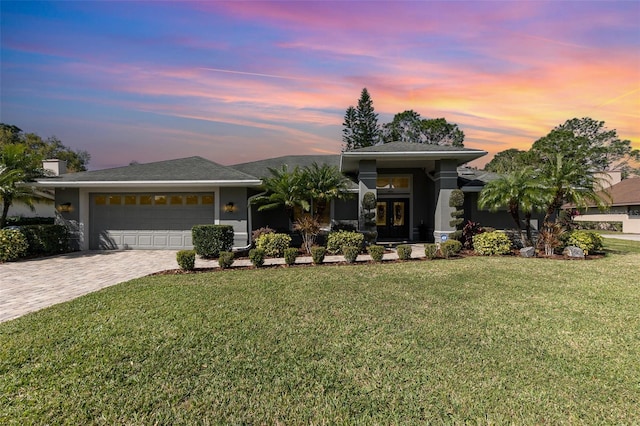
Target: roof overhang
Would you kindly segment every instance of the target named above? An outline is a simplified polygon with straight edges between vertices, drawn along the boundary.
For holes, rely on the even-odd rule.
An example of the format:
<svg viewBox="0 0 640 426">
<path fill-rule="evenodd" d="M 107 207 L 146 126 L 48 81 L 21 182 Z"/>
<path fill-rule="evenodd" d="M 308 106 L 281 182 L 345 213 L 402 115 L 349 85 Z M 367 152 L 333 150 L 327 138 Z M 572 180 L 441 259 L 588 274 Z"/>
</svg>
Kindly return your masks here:
<svg viewBox="0 0 640 426">
<path fill-rule="evenodd" d="M 397 152 L 368 152 L 348 151 L 342 153 L 340 164 L 340 170 L 343 172 L 351 172 L 358 171 L 359 167 L 359 162 L 363 160 L 376 160 L 377 168 L 400 168 L 405 167 L 412 168 L 417 167 L 422 168 L 435 166 L 435 161 L 444 160 L 456 160 L 458 165 L 461 165 L 474 160 L 480 158 L 488 153 L 487 151 L 477 150 L 462 150 L 460 151 Z"/>
<path fill-rule="evenodd" d="M 113 188 L 117 187 L 121 188 L 132 187 L 138 188 L 143 187 L 151 188 L 168 187 L 174 188 L 187 187 L 257 187 L 262 184 L 262 180 L 211 180 L 207 181 L 195 180 L 164 180 L 142 181 L 76 181 L 52 180 L 40 180 L 36 181 L 36 186 L 46 188 Z"/>
</svg>

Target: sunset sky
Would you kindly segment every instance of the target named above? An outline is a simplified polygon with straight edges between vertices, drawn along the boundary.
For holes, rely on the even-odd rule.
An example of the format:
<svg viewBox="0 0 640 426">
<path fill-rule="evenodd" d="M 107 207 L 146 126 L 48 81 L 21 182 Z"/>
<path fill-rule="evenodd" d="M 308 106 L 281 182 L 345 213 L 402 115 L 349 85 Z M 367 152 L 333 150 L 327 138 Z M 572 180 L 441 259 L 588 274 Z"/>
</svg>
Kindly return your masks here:
<svg viewBox="0 0 640 426">
<path fill-rule="evenodd" d="M 240 2 L 105 1 L 13 2 L 1 1 L 1 121 L 45 137 L 55 135 L 68 146 L 91 153 L 90 170 L 197 155 L 226 165 L 289 154 L 340 153 L 342 142 L 342 124 L 346 107 L 356 104 L 363 86 L 368 88 L 381 124 L 390 121 L 395 114 L 412 108 L 426 118 L 444 117 L 464 130 L 466 147 L 487 150 L 490 155 L 472 165 L 481 166 L 495 153 L 510 148 L 528 149 L 535 140 L 570 118 L 587 116 L 604 122 L 640 149 L 640 1 L 416 1 L 412 2 L 348 1 Z"/>
</svg>

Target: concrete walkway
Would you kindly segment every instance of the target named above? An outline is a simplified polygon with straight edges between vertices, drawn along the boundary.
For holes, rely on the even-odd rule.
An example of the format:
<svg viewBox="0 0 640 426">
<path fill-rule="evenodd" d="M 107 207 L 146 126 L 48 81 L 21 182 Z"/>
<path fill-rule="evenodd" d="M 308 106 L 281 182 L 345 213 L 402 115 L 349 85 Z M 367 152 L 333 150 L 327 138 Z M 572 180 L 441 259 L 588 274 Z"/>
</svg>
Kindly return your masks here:
<svg viewBox="0 0 640 426">
<path fill-rule="evenodd" d="M 177 269 L 176 251 L 166 250 L 130 250 L 126 251 L 93 251 L 77 252 L 55 256 L 0 264 L 0 322 L 7 321 L 55 304 L 65 302 L 112 285 L 165 270 Z M 217 261 L 197 258 L 195 268 L 213 268 L 218 267 Z M 415 244 L 413 248 L 412 257 L 424 257 L 423 244 Z M 341 256 L 326 256 L 325 263 L 340 262 L 345 259 Z M 284 264 L 284 259 L 265 259 L 265 265 L 275 265 Z M 239 259 L 234 262 L 234 266 L 251 266 L 250 260 Z M 311 258 L 305 256 L 297 258 L 296 263 L 311 263 Z M 397 259 L 396 253 L 389 253 L 384 255 L 384 259 Z M 357 260 L 364 261 L 371 260 L 369 255 L 360 255 Z"/>
</svg>

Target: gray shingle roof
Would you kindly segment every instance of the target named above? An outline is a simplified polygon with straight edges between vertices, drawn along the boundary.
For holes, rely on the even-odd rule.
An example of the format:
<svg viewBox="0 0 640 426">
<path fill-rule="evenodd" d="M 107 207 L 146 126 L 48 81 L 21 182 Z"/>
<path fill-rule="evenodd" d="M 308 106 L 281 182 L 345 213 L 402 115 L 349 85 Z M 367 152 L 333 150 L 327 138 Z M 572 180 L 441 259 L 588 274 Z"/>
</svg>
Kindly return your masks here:
<svg viewBox="0 0 640 426">
<path fill-rule="evenodd" d="M 54 178 L 46 179 L 46 181 L 71 182 L 99 182 L 103 181 L 114 182 L 120 181 L 124 182 L 139 181 L 252 181 L 259 180 L 254 176 L 240 171 L 230 167 L 221 165 L 198 156 L 185 158 L 141 164 L 135 164 L 127 166 L 100 170 L 66 174 Z"/>
<path fill-rule="evenodd" d="M 238 164 L 230 166 L 236 170 L 262 178 L 272 176 L 268 168 L 278 169 L 285 165 L 287 166 L 288 170 L 292 170 L 297 166 L 301 168 L 311 166 L 314 162 L 320 165 L 326 164 L 339 167 L 340 161 L 340 155 L 291 155 L 245 163 Z"/>
</svg>

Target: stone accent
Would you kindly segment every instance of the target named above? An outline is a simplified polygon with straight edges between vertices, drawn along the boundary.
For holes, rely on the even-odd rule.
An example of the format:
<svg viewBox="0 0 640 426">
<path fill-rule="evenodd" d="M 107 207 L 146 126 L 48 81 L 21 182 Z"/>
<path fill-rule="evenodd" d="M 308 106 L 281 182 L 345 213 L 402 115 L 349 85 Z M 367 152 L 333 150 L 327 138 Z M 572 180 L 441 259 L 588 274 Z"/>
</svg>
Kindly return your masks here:
<svg viewBox="0 0 640 426">
<path fill-rule="evenodd" d="M 521 249 L 520 250 L 520 254 L 522 257 L 529 258 L 535 257 L 535 248 L 533 247 L 525 247 Z"/>
<path fill-rule="evenodd" d="M 584 252 L 581 248 L 574 246 L 567 246 L 563 251 L 563 255 L 567 256 L 571 258 L 583 258 L 585 257 Z"/>
</svg>

